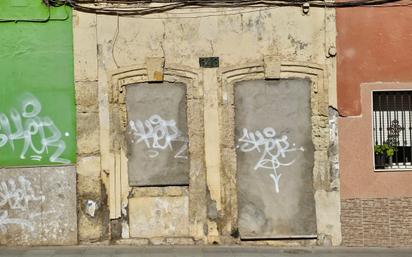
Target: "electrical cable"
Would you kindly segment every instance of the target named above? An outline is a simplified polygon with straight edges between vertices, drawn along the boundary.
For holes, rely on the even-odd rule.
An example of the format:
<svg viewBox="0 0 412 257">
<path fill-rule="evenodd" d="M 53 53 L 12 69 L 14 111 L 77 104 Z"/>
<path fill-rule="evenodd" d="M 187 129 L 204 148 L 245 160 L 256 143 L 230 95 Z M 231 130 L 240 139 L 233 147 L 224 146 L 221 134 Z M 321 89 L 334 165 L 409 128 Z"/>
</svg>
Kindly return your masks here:
<svg viewBox="0 0 412 257">
<path fill-rule="evenodd" d="M 166 3 L 161 1 L 135 0 L 121 0 L 117 1 L 113 0 L 100 1 L 92 0 L 43 0 L 53 6 L 69 5 L 79 11 L 91 13 L 122 16 L 133 15 L 145 15 L 155 13 L 160 13 L 176 9 L 181 9 L 190 7 L 195 8 L 220 8 L 251 7 L 292 6 L 299 7 L 309 3 L 309 7 L 334 8 L 369 7 L 385 7 L 408 6 L 412 6 L 412 0 L 355 0 L 349 1 L 331 2 L 316 0 L 304 1 L 306 0 L 218 0 L 203 1 L 199 0 L 181 0 L 176 2 Z M 158 6 L 142 6 L 149 4 L 161 4 Z"/>
</svg>

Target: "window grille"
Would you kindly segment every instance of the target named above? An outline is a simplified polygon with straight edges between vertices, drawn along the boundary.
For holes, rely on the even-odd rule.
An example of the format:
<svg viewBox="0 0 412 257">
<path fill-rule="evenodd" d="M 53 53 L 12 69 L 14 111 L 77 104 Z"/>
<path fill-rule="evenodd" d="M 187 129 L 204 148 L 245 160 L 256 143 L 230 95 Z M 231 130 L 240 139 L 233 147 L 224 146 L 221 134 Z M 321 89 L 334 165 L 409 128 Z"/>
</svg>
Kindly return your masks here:
<svg viewBox="0 0 412 257">
<path fill-rule="evenodd" d="M 412 155 L 411 147 L 412 139 L 412 127 L 411 123 L 412 119 L 412 91 L 375 91 L 373 94 L 373 133 L 374 143 L 375 169 L 412 169 L 412 163 L 411 165 Z"/>
</svg>

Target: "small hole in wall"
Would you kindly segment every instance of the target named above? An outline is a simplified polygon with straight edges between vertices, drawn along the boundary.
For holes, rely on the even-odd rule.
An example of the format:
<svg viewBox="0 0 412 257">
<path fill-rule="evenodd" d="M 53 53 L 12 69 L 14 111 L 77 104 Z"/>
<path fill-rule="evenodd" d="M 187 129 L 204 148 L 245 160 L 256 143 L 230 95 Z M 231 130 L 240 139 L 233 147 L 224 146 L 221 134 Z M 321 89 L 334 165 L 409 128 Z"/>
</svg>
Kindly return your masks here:
<svg viewBox="0 0 412 257">
<path fill-rule="evenodd" d="M 235 229 L 231 232 L 231 236 L 235 238 L 239 238 L 240 234 L 239 235 L 239 231 L 237 228 Z"/>
<path fill-rule="evenodd" d="M 218 242 L 214 241 L 213 242 L 212 244 L 214 245 L 218 245 Z"/>
</svg>

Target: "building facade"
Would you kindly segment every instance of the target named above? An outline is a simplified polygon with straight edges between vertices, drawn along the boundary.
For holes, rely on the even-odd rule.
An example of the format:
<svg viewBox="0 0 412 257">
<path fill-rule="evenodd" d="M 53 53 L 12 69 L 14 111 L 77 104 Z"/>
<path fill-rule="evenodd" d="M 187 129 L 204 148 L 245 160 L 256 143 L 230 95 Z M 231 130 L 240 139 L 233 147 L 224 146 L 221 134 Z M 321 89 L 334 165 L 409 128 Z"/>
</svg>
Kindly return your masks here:
<svg viewBox="0 0 412 257">
<path fill-rule="evenodd" d="M 339 124 L 339 140 L 342 211 L 342 225 L 343 245 L 356 246 L 411 246 L 411 189 L 410 185 L 412 177 L 410 171 L 410 135 L 409 102 L 412 77 L 408 69 L 412 61 L 412 50 L 407 47 L 412 41 L 412 31 L 409 25 L 412 20 L 410 7 L 405 6 L 396 7 L 362 8 L 350 10 L 338 9 L 337 14 L 337 22 L 338 70 L 337 74 L 338 88 Z M 395 150 L 392 158 L 392 164 L 387 163 L 379 168 L 375 149 L 385 143 Z"/>
<path fill-rule="evenodd" d="M 74 12 L 75 75 L 78 110 L 85 119 L 78 119 L 78 175 L 78 192 L 80 209 L 85 209 L 90 201 L 101 207 L 94 218 L 84 211 L 79 212 L 79 241 L 101 240 L 107 235 L 118 243 L 185 244 L 201 243 L 208 244 L 294 244 L 313 245 L 317 243 L 335 245 L 340 243 L 339 202 L 339 177 L 331 175 L 329 168 L 329 155 L 328 103 L 335 93 L 335 59 L 327 53 L 335 46 L 334 11 L 316 8 L 305 14 L 301 8 L 250 8 L 177 10 L 159 14 L 121 17 Z M 93 174 L 89 173 L 90 162 L 94 163 Z"/>
<path fill-rule="evenodd" d="M 365 41 L 357 40 L 374 32 L 350 22 L 365 14 L 371 19 L 393 9 L 367 9 L 367 14 L 338 9 L 336 22 L 336 9 L 303 4 L 298 6 L 197 7 L 167 8 L 173 5 L 156 3 L 134 4 L 101 3 L 89 5 L 73 0 L 72 6 L 50 6 L 40 1 L 3 2 L 5 14 L 0 24 L 7 32 L 0 49 L 4 86 L 1 90 L 0 143 L 0 242 L 5 245 L 108 244 L 160 245 L 165 244 L 227 244 L 288 246 L 393 245 L 398 227 L 403 239 L 395 245 L 408 245 L 409 230 L 401 229 L 409 220 L 408 173 L 375 173 L 373 146 L 366 140 L 364 157 L 352 156 L 360 153 L 356 134 L 368 139 L 371 117 L 360 112 L 372 113 L 374 107 L 367 96 L 374 89 L 407 88 L 407 72 L 392 74 L 390 64 L 382 77 L 375 79 L 374 56 Z M 369 220 L 387 222 L 375 217 L 386 211 L 392 233 L 390 237 L 373 238 L 379 234 L 368 230 Z M 400 40 L 405 46 L 412 39 L 404 25 L 390 46 L 395 48 Z M 407 151 L 403 144 L 391 148 L 396 155 Z M 404 54 L 399 54 L 390 61 L 397 62 L 409 60 Z M 392 120 L 381 118 L 387 128 Z M 404 11 L 405 25 L 411 19 Z M 376 130 L 376 137 L 384 138 L 384 134 Z M 400 111 L 406 114 L 405 106 L 402 102 Z M 362 176 L 354 176 L 362 166 Z M 369 83 L 385 79 L 388 83 Z M 391 165 L 401 163 L 394 158 Z M 369 67 L 368 73 L 358 71 Z M 392 54 L 389 49 L 383 59 Z M 405 186 L 392 187 L 398 182 Z"/>
</svg>

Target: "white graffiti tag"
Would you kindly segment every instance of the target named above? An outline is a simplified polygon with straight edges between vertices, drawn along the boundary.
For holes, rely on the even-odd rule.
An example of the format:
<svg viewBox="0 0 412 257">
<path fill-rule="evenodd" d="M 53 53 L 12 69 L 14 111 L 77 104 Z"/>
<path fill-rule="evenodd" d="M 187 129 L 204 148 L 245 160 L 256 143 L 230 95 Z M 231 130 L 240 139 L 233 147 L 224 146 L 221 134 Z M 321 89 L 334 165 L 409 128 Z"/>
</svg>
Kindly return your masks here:
<svg viewBox="0 0 412 257">
<path fill-rule="evenodd" d="M 62 139 L 62 134 L 51 119 L 48 117 L 40 117 L 39 115 L 42 110 L 41 104 L 37 98 L 30 94 L 26 94 L 19 109 L 13 108 L 10 111 L 9 118 L 5 113 L 0 113 L 0 148 L 4 147 L 8 144 L 13 152 L 15 149 L 15 140 L 23 140 L 23 147 L 20 153 L 20 159 L 26 159 L 27 154 L 32 152 L 29 159 L 39 161 L 43 158 L 42 154 L 48 154 L 51 147 L 54 151 L 49 158 L 49 162 L 67 164 L 71 162 L 66 159 L 60 158 L 66 147 L 65 143 Z M 69 133 L 65 132 L 65 136 L 69 136 Z M 35 141 L 39 142 L 36 145 Z"/>
<path fill-rule="evenodd" d="M 180 158 L 187 159 L 187 148 L 188 138 L 182 134 L 182 132 L 178 129 L 174 120 L 165 120 L 158 115 L 153 115 L 148 119 L 143 122 L 140 120 L 133 121 L 132 119 L 129 123 L 129 127 L 130 129 L 129 133 L 133 135 L 132 143 L 137 143 L 144 142 L 149 150 L 149 157 L 154 158 L 159 155 L 159 150 L 163 150 L 168 149 L 173 150 L 172 142 L 181 142 L 180 148 L 176 151 L 175 158 Z"/>
<path fill-rule="evenodd" d="M 11 179 L 7 181 L 0 181 L 0 208 L 8 204 L 10 209 L 23 210 L 27 210 L 29 201 L 44 201 L 44 196 L 36 196 L 29 180 L 22 176 L 19 176 L 17 180 Z"/>
<path fill-rule="evenodd" d="M 2 233 L 6 233 L 7 231 L 7 225 L 13 224 L 18 225 L 24 228 L 25 227 L 29 229 L 31 231 L 35 230 L 34 229 L 31 222 L 25 219 L 15 218 L 9 218 L 8 215 L 8 211 L 4 210 L 5 211 L 0 211 L 0 230 Z"/>
<path fill-rule="evenodd" d="M 279 181 L 282 174 L 280 174 L 278 169 L 282 166 L 289 166 L 293 164 L 296 159 L 285 161 L 288 153 L 299 151 L 304 151 L 303 147 L 296 148 L 295 145 L 291 148 L 286 134 L 276 138 L 276 133 L 274 129 L 270 127 L 266 127 L 262 132 L 258 130 L 254 132 L 250 132 L 245 127 L 243 130 L 243 135 L 238 140 L 239 144 L 237 147 L 243 152 L 249 152 L 256 151 L 262 155 L 254 167 L 254 170 L 263 169 L 268 169 L 272 171 L 270 176 L 274 182 L 276 192 L 279 193 Z"/>
<path fill-rule="evenodd" d="M 31 182 L 22 176 L 18 176 L 17 181 L 13 179 L 9 179 L 6 181 L 0 181 L 0 208 L 9 208 L 9 210 L 16 210 L 22 212 L 27 211 L 31 201 L 39 201 L 43 202 L 46 198 L 42 195 L 36 195 L 31 185 Z M 4 233 L 7 229 L 6 225 L 14 224 L 23 227 L 27 228 L 33 231 L 33 227 L 31 221 L 21 218 L 9 218 L 9 214 L 8 210 L 0 210 L 0 231 Z M 29 216 L 30 218 L 34 217 L 34 213 L 30 213 Z"/>
</svg>

